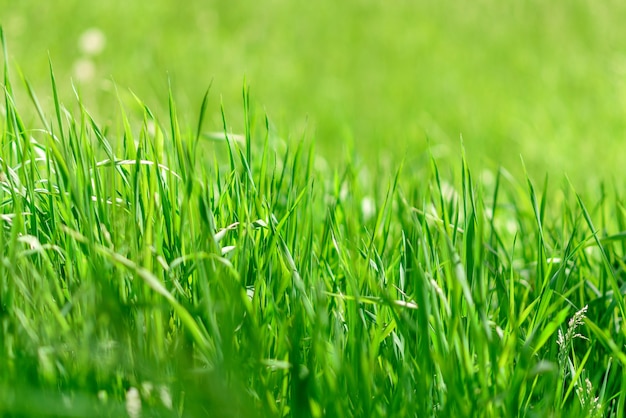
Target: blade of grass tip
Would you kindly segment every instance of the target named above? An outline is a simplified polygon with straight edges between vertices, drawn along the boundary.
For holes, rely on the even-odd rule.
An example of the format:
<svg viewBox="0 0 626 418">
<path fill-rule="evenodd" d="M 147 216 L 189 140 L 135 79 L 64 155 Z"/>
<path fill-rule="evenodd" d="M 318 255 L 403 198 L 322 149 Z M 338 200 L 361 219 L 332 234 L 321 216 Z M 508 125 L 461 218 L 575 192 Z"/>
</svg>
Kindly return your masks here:
<svg viewBox="0 0 626 418">
<path fill-rule="evenodd" d="M 308 180 L 307 181 L 313 177 L 313 172 L 315 164 L 315 158 L 316 154 L 315 149 L 315 142 L 311 141 L 308 146 L 307 155 L 308 156 L 307 160 L 307 164 L 305 172 L 305 180 Z"/>
<path fill-rule="evenodd" d="M 288 164 L 282 164 L 280 175 L 276 179 L 275 170 L 275 166 L 272 177 L 272 181 L 274 198 L 272 202 L 272 207 L 277 205 L 282 192 L 282 188 L 285 183 L 285 180 L 287 176 L 287 172 Z M 282 161 L 288 161 L 290 157 L 291 153 L 291 147 L 288 145 L 282 157 Z"/>
<path fill-rule="evenodd" d="M 293 157 L 291 167 L 291 176 L 292 182 L 300 176 L 297 175 L 301 172 L 300 168 L 300 164 L 302 160 L 302 156 L 304 152 L 304 145 L 302 141 L 298 141 L 296 146 L 296 150 Z"/>
<path fill-rule="evenodd" d="M 251 165 L 251 161 L 252 156 L 251 149 L 251 130 L 250 97 L 250 88 L 245 77 L 244 76 L 243 85 L 243 92 L 244 118 L 244 122 L 246 145 L 246 158 L 247 162 Z"/>
<path fill-rule="evenodd" d="M 604 181 L 600 181 L 600 196 L 597 202 L 594 212 L 599 212 L 601 229 L 606 230 L 607 228 L 606 215 L 607 211 L 602 209 L 607 206 L 606 201 L 607 195 Z"/>
<path fill-rule="evenodd" d="M 520 156 L 521 161 L 523 169 L 524 176 L 526 180 L 531 200 L 532 209 L 536 220 L 540 236 L 541 244 L 544 241 L 543 236 L 543 229 L 541 220 L 540 211 L 534 186 L 530 178 L 526 167 L 523 158 Z"/>
<path fill-rule="evenodd" d="M 187 186 L 188 196 L 190 193 L 190 182 L 188 181 L 189 171 L 191 161 L 189 156 L 183 145 L 177 114 L 176 106 L 173 94 L 173 91 L 170 78 L 168 76 L 168 106 L 172 139 L 174 143 L 179 166 L 181 176 L 182 174 L 183 181 Z"/>
<path fill-rule="evenodd" d="M 617 222 L 619 231 L 624 231 L 626 228 L 626 220 L 624 207 L 618 188 L 617 184 L 614 180 L 613 183 L 614 188 L 613 195 L 615 196 L 614 201 L 616 217 Z M 626 253 L 626 241 L 622 241 L 621 244 L 622 254 Z"/>
<path fill-rule="evenodd" d="M 246 186 L 248 198 L 253 198 L 249 194 L 248 190 L 256 191 L 256 186 L 253 177 L 249 161 L 244 155 L 244 154 L 240 148 L 238 148 L 238 152 L 240 157 L 241 162 L 245 169 L 247 177 Z"/>
<path fill-rule="evenodd" d="M 545 218 L 545 211 L 547 199 L 548 186 L 548 175 L 547 172 L 544 181 L 543 189 L 541 199 L 540 205 L 539 218 L 542 223 L 542 225 Z"/>
<path fill-rule="evenodd" d="M 115 91 L 116 97 L 120 111 L 120 116 L 122 121 L 123 131 L 123 139 L 122 143 L 124 152 L 123 153 L 123 159 L 131 160 L 135 160 L 136 156 L 137 148 L 134 141 L 134 137 L 132 131 L 125 109 L 121 94 L 115 81 L 113 79 L 113 84 Z"/>
<path fill-rule="evenodd" d="M 108 158 L 110 163 L 120 175 L 122 179 L 127 186 L 129 185 L 128 180 L 126 174 L 121 165 L 116 164 L 116 158 L 113 149 L 111 145 L 100 128 L 85 108 L 85 114 L 94 133 L 98 142 L 104 151 Z"/>
<path fill-rule="evenodd" d="M 599 396 L 599 400 L 601 404 L 605 404 L 606 391 L 607 385 L 609 379 L 613 358 L 609 357 L 606 370 L 604 374 L 603 382 L 601 387 Z"/>
<path fill-rule="evenodd" d="M 50 56 L 48 57 L 49 65 L 49 70 L 51 82 L 52 87 L 55 112 L 57 120 L 59 132 L 60 133 L 59 138 L 64 138 L 64 134 L 61 113 L 61 108 L 58 94 L 57 85 L 53 69 L 52 61 Z"/>
<path fill-rule="evenodd" d="M 383 242 L 380 251 L 382 253 L 385 251 L 387 243 L 391 235 L 390 231 L 393 217 L 391 213 L 393 209 L 393 205 L 392 203 L 397 191 L 403 168 L 404 160 L 402 160 L 395 174 L 393 182 L 388 194 L 389 200 L 386 204 L 386 208 L 387 214 L 384 224 L 383 229 Z"/>
<path fill-rule="evenodd" d="M 537 200 L 537 197 L 535 189 L 529 176 L 524 162 L 522 157 L 522 162 L 524 173 L 526 179 L 534 215 L 539 234 L 538 239 L 538 250 L 536 268 L 536 279 L 541 281 L 540 293 L 544 291 L 548 282 L 548 278 L 545 272 L 547 267 L 546 262 L 546 251 L 542 219 L 542 210 Z"/>
<path fill-rule="evenodd" d="M 193 146 L 193 155 L 196 155 L 197 145 L 200 139 L 202 133 L 202 129 L 204 121 L 206 114 L 206 110 L 208 106 L 208 98 L 212 84 L 212 80 L 204 93 L 200 109 L 200 114 L 199 114 L 197 127 L 195 139 Z"/>
<path fill-rule="evenodd" d="M 472 212 L 476 214 L 476 207 L 475 202 L 474 191 L 472 185 L 472 179 L 470 170 L 467 161 L 466 157 L 466 153 L 462 137 L 461 136 L 462 154 L 462 189 L 464 201 L 464 215 L 465 219 L 469 219 L 469 211 L 467 206 L 468 200 L 470 204 Z"/>
<path fill-rule="evenodd" d="M 23 160 L 19 163 L 24 163 L 31 155 L 26 151 L 31 149 L 30 139 L 26 132 L 26 128 L 17 110 L 17 106 L 13 97 L 7 94 L 6 98 L 7 108 L 6 106 L 7 122 L 7 127 L 12 127 L 15 140 L 21 139 L 21 153 L 20 158 Z"/>
<path fill-rule="evenodd" d="M 280 232 L 287 221 L 294 212 L 308 192 L 310 192 L 311 187 L 310 186 L 302 189 L 302 190 L 296 198 L 294 202 L 280 221 L 276 224 L 276 232 Z"/>
<path fill-rule="evenodd" d="M 70 179 L 69 168 L 67 164 L 66 159 L 58 146 L 58 144 L 63 137 L 63 134 L 61 130 L 61 136 L 58 138 L 54 135 L 53 128 L 46 120 L 34 94 L 30 98 L 35 101 L 35 105 L 39 114 L 46 127 L 50 140 L 47 144 L 47 148 L 52 152 L 55 161 L 55 165 L 60 171 L 61 176 L 65 184 L 69 184 Z M 60 125 L 61 121 L 61 112 L 57 94 L 55 93 L 55 109 L 57 116 L 57 120 Z M 52 80 L 51 80 L 53 91 L 56 92 L 56 84 L 52 70 L 51 61 L 50 64 L 50 68 Z M 29 95 L 32 90 L 29 86 Z"/>
<path fill-rule="evenodd" d="M 9 74 L 9 66 L 8 51 L 6 41 L 3 30 L 2 26 L 0 24 L 0 43 L 2 47 L 3 53 L 4 64 L 3 68 L 4 76 L 4 88 L 8 95 L 12 95 L 12 91 Z"/>
<path fill-rule="evenodd" d="M 464 228 L 465 232 L 463 238 L 465 242 L 466 274 L 469 284 L 474 284 L 474 268 L 475 264 L 474 255 L 474 249 L 476 245 L 475 238 L 482 239 L 481 234 L 476 232 L 477 223 L 476 214 L 477 211 L 472 183 L 471 173 L 468 166 L 466 158 L 465 148 L 461 137 L 462 147 L 462 185 L 463 207 L 465 222 Z M 482 287 L 480 293 L 482 297 Z"/>
<path fill-rule="evenodd" d="M 441 218 L 442 218 L 444 226 L 447 230 L 447 227 L 450 223 L 446 212 L 446 208 L 444 198 L 443 189 L 441 183 L 438 166 L 436 161 L 431 151 L 431 162 L 432 170 L 434 171 L 436 183 L 439 191 L 439 197 L 442 214 Z"/>
<path fill-rule="evenodd" d="M 6 108 L 7 118 L 7 130 L 10 126 L 19 149 L 18 158 L 23 168 L 21 171 L 23 176 L 22 180 L 25 187 L 24 192 L 28 197 L 26 200 L 30 213 L 34 214 L 37 213 L 35 194 L 35 179 L 39 177 L 33 149 L 33 145 L 26 131 L 25 126 L 18 113 L 14 102 L 12 98 L 7 96 L 7 103 L 11 106 Z M 29 223 L 31 235 L 38 236 L 38 217 L 34 215 Z M 27 161 L 31 163 L 27 166 L 23 165 Z"/>
<path fill-rule="evenodd" d="M 515 286 L 516 280 L 514 274 L 515 270 L 512 265 L 513 261 L 511 258 L 510 264 L 509 283 L 508 295 L 509 299 L 509 318 L 513 319 L 514 318 L 518 317 L 517 312 L 515 294 Z M 515 249 L 517 241 L 517 232 L 514 236 L 511 251 L 511 257 L 515 254 Z M 517 325 L 521 325 L 522 321 L 517 324 L 513 324 L 516 329 Z"/>
<path fill-rule="evenodd" d="M 615 295 L 621 295 L 621 292 L 615 272 L 612 267 L 609 258 L 594 226 L 590 216 L 579 194 L 574 191 L 576 197 L 586 222 L 592 234 L 594 240 L 597 246 L 600 251 L 605 268 L 610 276 L 610 285 Z M 622 317 L 626 317 L 626 306 L 622 297 L 615 297 L 614 299 L 617 303 Z M 573 188 L 570 182 L 570 186 Z M 603 292 L 605 287 L 603 286 Z"/>
<path fill-rule="evenodd" d="M 236 170 L 235 163 L 234 155 L 233 154 L 232 145 L 228 135 L 228 131 L 226 119 L 225 110 L 223 102 L 223 99 L 221 99 L 220 108 L 223 127 L 223 131 L 225 136 L 229 154 L 230 169 L 232 173 Z"/>
<path fill-rule="evenodd" d="M 43 110 L 37 97 L 32 87 L 32 86 L 23 73 L 20 67 L 18 65 L 18 72 L 21 79 L 26 88 L 28 96 L 31 100 L 44 127 L 49 134 L 51 130 L 50 128 L 49 123 L 44 114 Z"/>
<path fill-rule="evenodd" d="M 269 148 L 270 126 L 268 115 L 266 114 L 264 119 L 265 121 L 265 135 L 262 154 L 261 159 L 261 163 L 259 181 L 259 188 L 263 195 L 270 195 L 271 191 L 269 187 L 267 188 L 265 187 L 267 180 L 268 158 Z M 260 210 L 257 212 L 262 213 Z"/>
<path fill-rule="evenodd" d="M 489 242 L 494 251 L 494 257 L 498 259 L 497 252 L 497 248 L 500 247 L 505 248 L 505 245 L 501 238 L 495 225 L 495 221 L 497 213 L 499 193 L 500 187 L 501 176 L 501 172 L 502 171 L 498 170 L 496 176 L 493 194 L 492 196 L 491 213 L 489 219 L 490 231 L 490 235 Z"/>
<path fill-rule="evenodd" d="M 9 127 L 11 124 L 11 113 L 12 90 L 12 86 L 10 80 L 9 72 L 8 53 L 6 44 L 6 40 L 1 26 L 0 27 L 0 41 L 2 46 L 3 52 L 4 64 L 3 68 L 4 76 L 4 84 L 3 86 L 6 112 L 5 117 L 6 123 L 6 127 Z M 3 132 L 4 137 L 8 132 Z"/>
<path fill-rule="evenodd" d="M 389 232 L 392 216 L 390 216 L 391 206 L 392 208 L 391 202 L 396 192 L 400 176 L 404 163 L 404 159 L 395 174 L 394 179 L 387 191 L 382 207 L 378 213 L 373 232 L 370 237 L 370 241 L 368 245 L 368 253 L 367 257 L 369 258 L 369 253 L 374 247 L 375 239 L 379 232 L 382 234 L 383 238 L 382 244 L 379 250 L 381 253 L 385 250 L 388 239 L 390 235 Z"/>
</svg>

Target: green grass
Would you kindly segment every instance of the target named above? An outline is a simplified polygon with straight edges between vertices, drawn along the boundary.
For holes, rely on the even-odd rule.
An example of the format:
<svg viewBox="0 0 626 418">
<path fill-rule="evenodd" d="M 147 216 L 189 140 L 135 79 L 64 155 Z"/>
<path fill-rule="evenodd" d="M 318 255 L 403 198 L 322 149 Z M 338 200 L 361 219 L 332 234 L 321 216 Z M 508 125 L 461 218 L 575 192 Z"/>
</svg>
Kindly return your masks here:
<svg viewBox="0 0 626 418">
<path fill-rule="evenodd" d="M 5 45 L 1 138 L 0 233 L 0 412 L 2 416 L 123 416 L 182 416 L 406 417 L 417 416 L 624 416 L 626 391 L 624 342 L 626 219 L 619 185 L 603 184 L 599 191 L 580 195 L 565 181 L 554 188 L 502 170 L 473 173 L 463 153 L 456 167 L 441 164 L 427 152 L 401 167 L 365 164 L 356 151 L 331 169 L 306 141 L 286 143 L 265 117 L 251 109 L 248 88 L 243 89 L 242 136 L 207 132 L 203 121 L 210 112 L 210 91 L 183 124 L 170 88 L 163 118 L 138 97 L 119 92 L 118 118 L 106 124 L 91 115 L 79 93 L 72 101 L 62 101 L 57 89 L 67 81 L 56 80 L 50 67 L 52 106 L 42 105 L 26 79 L 13 76 Z M 128 106 L 142 111 L 140 120 L 129 115 Z M 224 116 L 223 132 L 232 132 Z"/>
</svg>

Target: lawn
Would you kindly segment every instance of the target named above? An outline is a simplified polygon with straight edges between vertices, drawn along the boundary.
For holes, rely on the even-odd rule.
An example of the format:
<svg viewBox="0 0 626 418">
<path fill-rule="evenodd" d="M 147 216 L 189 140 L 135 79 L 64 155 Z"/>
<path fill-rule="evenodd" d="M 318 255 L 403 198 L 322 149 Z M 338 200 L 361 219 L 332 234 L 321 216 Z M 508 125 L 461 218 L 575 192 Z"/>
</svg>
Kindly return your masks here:
<svg viewBox="0 0 626 418">
<path fill-rule="evenodd" d="M 209 416 L 226 417 L 623 416 L 626 409 L 625 337 L 626 223 L 622 156 L 618 152 L 624 129 L 626 59 L 619 48 L 626 40 L 626 5 L 575 1 L 565 6 L 534 1 L 508 5 L 486 0 L 471 7 L 450 2 L 346 2 L 335 5 L 275 0 L 259 4 L 190 1 L 187 8 L 161 2 L 53 3 L 0 1 L 3 65 L 0 129 L 0 339 L 0 416 Z"/>
</svg>

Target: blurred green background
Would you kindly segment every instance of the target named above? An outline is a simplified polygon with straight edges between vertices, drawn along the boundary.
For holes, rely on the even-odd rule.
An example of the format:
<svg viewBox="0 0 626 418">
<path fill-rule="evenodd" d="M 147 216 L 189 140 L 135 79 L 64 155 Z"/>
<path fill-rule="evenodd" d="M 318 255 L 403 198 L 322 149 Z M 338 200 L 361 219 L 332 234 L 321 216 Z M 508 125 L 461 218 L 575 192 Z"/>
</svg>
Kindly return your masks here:
<svg viewBox="0 0 626 418">
<path fill-rule="evenodd" d="M 108 0 L 104 2 L 19 0 L 0 0 L 0 15 L 13 63 L 19 65 L 42 98 L 50 95 L 47 61 L 50 54 L 65 103 L 72 103 L 70 78 L 74 79 L 90 109 L 106 122 L 116 104 L 112 80 L 123 90 L 130 89 L 161 113 L 167 106 L 167 76 L 171 78 L 183 123 L 194 125 L 204 90 L 213 81 L 208 129 L 220 129 L 219 101 L 223 101 L 233 131 L 242 129 L 241 89 L 245 76 L 257 111 L 267 113 L 281 134 L 292 139 L 315 138 L 317 150 L 333 162 L 352 145 L 369 165 L 389 155 L 392 162 L 406 157 L 409 164 L 421 160 L 429 144 L 439 158 L 459 161 L 461 137 L 474 168 L 503 166 L 515 173 L 522 173 L 521 155 L 534 178 L 549 173 L 552 179 L 567 175 L 578 185 L 600 178 L 621 180 L 626 157 L 621 151 L 626 125 L 626 2 L 581 0 L 562 2 L 477 0 L 472 2 L 352 0 L 342 2 L 291 0 L 269 0 L 261 2 L 221 1 Z"/>
</svg>

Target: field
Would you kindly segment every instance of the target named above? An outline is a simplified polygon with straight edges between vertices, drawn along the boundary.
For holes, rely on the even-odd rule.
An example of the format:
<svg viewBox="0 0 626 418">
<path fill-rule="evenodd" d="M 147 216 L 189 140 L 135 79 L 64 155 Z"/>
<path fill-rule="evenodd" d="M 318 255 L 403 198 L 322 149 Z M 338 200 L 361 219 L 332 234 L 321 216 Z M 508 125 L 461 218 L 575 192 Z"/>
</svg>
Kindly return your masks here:
<svg viewBox="0 0 626 418">
<path fill-rule="evenodd" d="M 0 416 L 371 417 L 433 416 L 622 417 L 626 408 L 626 303 L 626 220 L 622 144 L 626 106 L 625 5 L 614 1 L 598 4 L 577 0 L 565 6 L 534 1 L 505 5 L 488 0 L 470 6 L 426 1 L 315 3 L 272 0 L 262 4 L 189 1 L 185 8 L 162 2 L 50 3 L 0 0 L 3 74 L 0 127 L 0 355 Z"/>
</svg>

